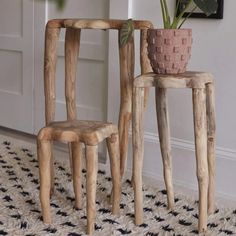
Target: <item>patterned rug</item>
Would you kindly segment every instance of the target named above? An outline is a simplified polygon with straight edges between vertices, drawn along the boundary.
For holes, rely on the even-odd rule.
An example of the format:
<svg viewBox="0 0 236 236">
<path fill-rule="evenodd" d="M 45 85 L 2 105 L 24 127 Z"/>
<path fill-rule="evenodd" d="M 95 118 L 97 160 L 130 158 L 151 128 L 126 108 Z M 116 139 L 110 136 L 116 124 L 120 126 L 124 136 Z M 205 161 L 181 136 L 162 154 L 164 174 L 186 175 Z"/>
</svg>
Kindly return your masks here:
<svg viewBox="0 0 236 236">
<path fill-rule="evenodd" d="M 72 185 L 70 181 L 70 174 L 68 163 L 55 162 L 56 176 L 56 190 L 51 202 L 51 209 L 54 223 L 50 225 L 43 225 L 38 195 L 39 184 L 38 175 L 38 166 L 35 146 L 12 139 L 7 139 L 0 135 L 0 235 L 21 236 L 38 236 L 49 235 L 76 236 L 85 235 L 86 226 L 85 195 L 85 189 L 83 188 L 84 201 L 82 210 L 77 210 L 73 208 L 74 200 Z M 198 202 L 176 193 L 175 200 L 176 207 L 174 211 L 167 210 L 166 205 L 166 191 L 158 189 L 158 187 L 151 187 L 143 186 L 144 192 L 144 224 L 137 226 L 134 225 L 133 192 L 129 179 L 125 181 L 122 187 L 121 213 L 120 216 L 113 216 L 110 211 L 110 207 L 108 199 L 111 188 L 111 179 L 104 170 L 98 170 L 97 197 L 96 205 L 97 209 L 96 228 L 95 235 L 109 236 L 112 235 L 163 236 L 167 235 L 180 236 L 198 235 L 197 227 L 198 217 Z M 210 216 L 208 226 L 209 230 L 205 235 L 236 235 L 236 210 L 230 209 L 217 209 L 214 215 Z M 86 172 L 83 168 L 83 181 L 85 181 Z"/>
</svg>

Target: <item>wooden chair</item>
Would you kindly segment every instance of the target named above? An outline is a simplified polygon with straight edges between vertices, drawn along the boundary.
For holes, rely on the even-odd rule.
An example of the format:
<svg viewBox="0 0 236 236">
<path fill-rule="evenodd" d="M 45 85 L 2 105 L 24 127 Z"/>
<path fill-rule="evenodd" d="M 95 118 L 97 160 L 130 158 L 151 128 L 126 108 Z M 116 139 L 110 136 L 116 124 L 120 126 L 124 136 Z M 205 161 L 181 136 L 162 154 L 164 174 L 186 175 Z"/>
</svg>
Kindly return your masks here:
<svg viewBox="0 0 236 236">
<path fill-rule="evenodd" d="M 73 177 L 75 196 L 75 203 L 76 207 L 81 207 L 81 143 L 85 143 L 87 172 L 87 233 L 91 234 L 94 230 L 95 206 L 96 181 L 97 169 L 97 144 L 106 139 L 110 158 L 113 183 L 113 208 L 112 212 L 115 214 L 119 212 L 120 190 L 120 177 L 122 177 L 124 172 L 127 154 L 128 140 L 128 133 L 131 116 L 132 90 L 134 75 L 134 41 L 133 39 L 123 47 L 119 48 L 120 66 L 121 101 L 119 119 L 119 132 L 116 126 L 110 123 L 87 121 L 78 121 L 76 115 L 75 83 L 76 77 L 76 65 L 80 42 L 81 29 L 99 29 L 104 30 L 111 29 L 116 30 L 120 33 L 124 20 L 106 20 L 84 19 L 57 19 L 49 21 L 46 28 L 45 47 L 45 61 L 44 72 L 45 94 L 45 104 L 46 126 L 39 131 L 38 138 L 38 153 L 40 176 L 40 199 L 42 207 L 43 219 L 45 223 L 51 223 L 50 206 L 50 196 L 53 192 L 54 184 L 52 145 L 53 141 L 59 141 L 68 142 L 70 146 L 70 151 L 72 158 Z M 57 45 L 61 28 L 66 28 L 65 45 L 65 93 L 67 113 L 67 121 L 54 121 L 55 117 L 55 78 L 57 55 Z M 134 29 L 141 29 L 141 55 L 146 53 L 146 37 L 147 29 L 152 27 L 152 23 L 145 21 L 134 21 Z M 148 72 L 150 67 L 141 57 L 142 72 Z M 120 140 L 120 151 L 119 148 L 119 138 Z"/>
<path fill-rule="evenodd" d="M 172 162 L 171 153 L 169 120 L 167 102 L 167 95 L 166 93 L 168 88 L 188 88 L 192 89 L 193 110 L 195 142 L 197 170 L 197 174 L 199 189 L 199 233 L 207 230 L 207 214 L 214 213 L 215 203 L 214 199 L 215 187 L 215 116 L 214 93 L 214 84 L 212 74 L 201 72 L 185 72 L 187 73 L 176 75 L 165 75 L 150 73 L 144 74 L 136 78 L 134 82 L 133 99 L 133 143 L 134 179 L 135 201 L 135 223 L 138 225 L 143 223 L 142 192 L 142 167 L 144 150 L 143 127 L 143 120 L 144 112 L 143 108 L 144 98 L 144 88 L 156 87 L 156 108 L 160 143 L 163 162 L 164 178 L 167 191 L 168 209 L 174 208 L 174 196 L 172 180 Z"/>
</svg>

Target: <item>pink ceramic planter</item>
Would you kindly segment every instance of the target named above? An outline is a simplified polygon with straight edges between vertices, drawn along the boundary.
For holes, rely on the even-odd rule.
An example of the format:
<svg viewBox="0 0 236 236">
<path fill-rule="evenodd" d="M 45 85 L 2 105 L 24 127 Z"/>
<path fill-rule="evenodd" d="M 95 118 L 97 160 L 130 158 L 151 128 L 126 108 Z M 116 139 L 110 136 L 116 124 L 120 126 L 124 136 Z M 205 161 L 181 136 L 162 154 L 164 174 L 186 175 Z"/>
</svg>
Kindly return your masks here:
<svg viewBox="0 0 236 236">
<path fill-rule="evenodd" d="M 148 55 L 154 72 L 160 74 L 172 74 L 185 73 L 187 65 L 191 55 L 192 35 L 192 29 L 148 29 L 148 35 L 147 39 L 148 43 Z"/>
</svg>

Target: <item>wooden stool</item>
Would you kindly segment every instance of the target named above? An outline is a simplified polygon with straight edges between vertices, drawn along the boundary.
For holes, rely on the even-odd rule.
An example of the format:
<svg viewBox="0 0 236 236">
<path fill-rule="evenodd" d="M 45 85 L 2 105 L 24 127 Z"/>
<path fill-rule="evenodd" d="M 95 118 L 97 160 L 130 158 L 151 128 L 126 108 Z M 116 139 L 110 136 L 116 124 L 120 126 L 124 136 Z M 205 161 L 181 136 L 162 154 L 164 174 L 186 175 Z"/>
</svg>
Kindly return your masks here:
<svg viewBox="0 0 236 236">
<path fill-rule="evenodd" d="M 43 220 L 46 223 L 51 223 L 50 204 L 50 192 L 53 193 L 54 179 L 53 167 L 52 144 L 54 140 L 71 143 L 72 162 L 73 170 L 73 181 L 75 196 L 75 206 L 81 209 L 81 143 L 85 143 L 87 174 L 87 182 L 86 186 L 87 194 L 87 233 L 92 234 L 94 230 L 96 186 L 98 158 L 98 154 L 97 145 L 106 138 L 110 158 L 111 172 L 113 184 L 112 197 L 112 213 L 115 214 L 119 213 L 120 193 L 121 195 L 120 170 L 119 139 L 117 126 L 110 123 L 95 121 L 80 121 L 76 120 L 76 101 L 75 96 L 76 66 L 78 58 L 78 54 L 80 41 L 80 29 L 70 28 L 66 28 L 65 45 L 65 94 L 68 120 L 64 121 L 54 121 L 55 113 L 55 79 L 57 52 L 57 47 L 61 25 L 59 21 L 51 21 L 47 24 L 45 42 L 45 64 L 44 68 L 45 90 L 46 126 L 40 130 L 37 138 L 38 148 L 38 153 L 40 180 L 40 199 L 42 208 Z"/>
<path fill-rule="evenodd" d="M 212 75 L 208 73 L 200 72 L 185 72 L 187 73 L 176 75 L 161 75 L 151 73 L 142 75 L 136 78 L 134 82 L 133 95 L 133 129 L 133 174 L 135 197 L 135 222 L 138 226 L 143 223 L 143 214 L 142 175 L 142 170 L 144 150 L 143 130 L 144 96 L 144 88 L 155 87 L 156 91 L 156 106 L 160 144 L 163 162 L 164 178 L 167 191 L 168 207 L 171 210 L 174 206 L 174 196 L 172 180 L 172 167 L 170 137 L 170 132 L 166 92 L 167 88 L 190 88 L 192 89 L 195 142 L 197 170 L 197 174 L 199 189 L 199 223 L 198 228 L 200 233 L 207 230 L 207 213 L 210 214 L 214 212 L 215 200 L 214 202 L 215 184 L 215 116 L 214 93 L 214 87 Z"/>
</svg>

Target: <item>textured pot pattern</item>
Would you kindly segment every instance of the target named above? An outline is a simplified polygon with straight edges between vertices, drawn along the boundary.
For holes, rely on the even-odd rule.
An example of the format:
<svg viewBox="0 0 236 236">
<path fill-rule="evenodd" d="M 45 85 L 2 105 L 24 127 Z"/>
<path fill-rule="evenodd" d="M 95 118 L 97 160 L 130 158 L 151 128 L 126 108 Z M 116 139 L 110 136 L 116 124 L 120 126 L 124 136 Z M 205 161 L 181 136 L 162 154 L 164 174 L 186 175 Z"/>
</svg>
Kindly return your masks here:
<svg viewBox="0 0 236 236">
<path fill-rule="evenodd" d="M 191 55 L 192 35 L 192 29 L 148 29 L 148 35 L 147 39 L 148 43 L 148 55 L 154 72 L 160 74 L 172 74 L 185 73 L 187 65 Z"/>
</svg>

